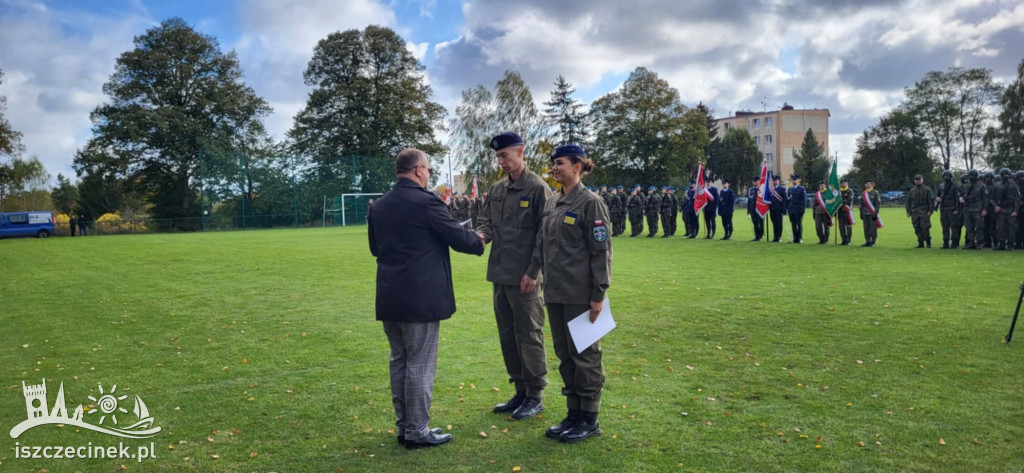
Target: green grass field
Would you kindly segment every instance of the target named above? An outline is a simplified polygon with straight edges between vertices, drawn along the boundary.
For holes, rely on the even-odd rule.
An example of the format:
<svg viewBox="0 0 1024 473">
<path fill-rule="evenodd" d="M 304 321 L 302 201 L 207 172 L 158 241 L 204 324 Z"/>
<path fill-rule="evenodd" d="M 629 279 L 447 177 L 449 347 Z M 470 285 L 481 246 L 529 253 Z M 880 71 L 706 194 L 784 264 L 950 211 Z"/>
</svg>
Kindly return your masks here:
<svg viewBox="0 0 1024 473">
<path fill-rule="evenodd" d="M 1024 252 L 917 250 L 909 222 L 898 209 L 887 209 L 876 248 L 750 243 L 751 225 L 737 214 L 735 241 L 616 238 L 610 303 L 619 325 L 603 342 L 607 377 L 600 420 L 604 435 L 570 447 L 545 438 L 542 431 L 565 415 L 556 358 L 548 343 L 549 384 L 544 418 L 513 422 L 489 410 L 512 394 L 501 362 L 483 256 L 453 255 L 458 313 L 443 323 L 432 422 L 454 434 L 453 443 L 437 448 L 409 452 L 395 443 L 387 370 L 387 343 L 373 309 L 375 263 L 367 248 L 365 227 L 17 240 L 0 241 L 0 388 L 1 471 L 222 471 L 226 472 L 491 471 L 555 472 L 700 471 L 865 471 L 1024 472 L 1024 327 L 1018 327 L 1017 341 L 1003 344 L 1024 275 Z M 148 440 L 125 440 L 70 426 L 40 425 L 12 440 L 7 432 L 27 417 L 21 383 L 38 384 L 46 378 L 50 408 L 63 381 L 69 412 L 98 394 L 98 386 L 143 397 L 161 432 Z M 155 442 L 155 460 L 15 459 L 15 446 L 117 445 L 120 440 L 133 448 Z M 806 219 L 805 241 L 815 241 L 810 217 Z M 854 245 L 863 243 L 860 225 L 854 228 Z"/>
</svg>

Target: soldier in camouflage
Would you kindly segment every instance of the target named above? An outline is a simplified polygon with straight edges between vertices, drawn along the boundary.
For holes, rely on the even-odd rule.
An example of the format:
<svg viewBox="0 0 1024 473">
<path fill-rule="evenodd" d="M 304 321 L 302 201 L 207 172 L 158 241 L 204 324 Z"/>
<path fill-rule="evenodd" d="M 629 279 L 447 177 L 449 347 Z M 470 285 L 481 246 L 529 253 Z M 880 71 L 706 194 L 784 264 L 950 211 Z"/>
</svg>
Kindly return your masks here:
<svg viewBox="0 0 1024 473">
<path fill-rule="evenodd" d="M 914 176 L 915 186 L 909 191 L 906 207 L 907 216 L 911 219 L 918 241 L 917 248 L 931 247 L 930 226 L 931 228 L 930 217 L 934 210 L 935 196 L 930 188 L 923 183 L 923 177 L 920 173 Z"/>
<path fill-rule="evenodd" d="M 648 194 L 646 198 L 645 214 L 646 214 L 648 229 L 649 229 L 648 238 L 653 238 L 658 231 L 658 221 L 661 204 L 661 199 L 655 192 L 655 187 L 651 185 L 648 189 Z"/>
<path fill-rule="evenodd" d="M 959 188 L 953 181 L 952 171 L 946 170 L 942 174 L 943 182 L 939 184 L 937 190 L 936 203 L 940 211 L 940 220 L 943 241 L 941 249 L 957 248 L 960 238 L 960 228 L 954 225 L 956 219 L 959 215 L 960 204 L 958 199 L 959 195 Z"/>
<path fill-rule="evenodd" d="M 992 196 L 996 224 L 995 239 L 993 250 L 1012 250 L 1014 241 L 1020 198 L 1018 187 L 1014 181 L 1010 169 L 1004 167 L 1000 172 L 999 183 L 995 185 Z"/>
<path fill-rule="evenodd" d="M 639 186 L 635 186 L 632 191 L 627 202 L 627 208 L 631 229 L 631 238 L 643 233 L 643 223 L 645 204 L 645 200 L 640 190 Z"/>
<path fill-rule="evenodd" d="M 988 196 L 988 189 L 979 179 L 979 171 L 972 169 L 967 173 L 968 183 L 962 187 L 960 200 L 962 207 L 965 231 L 965 239 L 964 250 L 979 249 L 983 238 L 984 218 L 987 214 Z"/>
</svg>

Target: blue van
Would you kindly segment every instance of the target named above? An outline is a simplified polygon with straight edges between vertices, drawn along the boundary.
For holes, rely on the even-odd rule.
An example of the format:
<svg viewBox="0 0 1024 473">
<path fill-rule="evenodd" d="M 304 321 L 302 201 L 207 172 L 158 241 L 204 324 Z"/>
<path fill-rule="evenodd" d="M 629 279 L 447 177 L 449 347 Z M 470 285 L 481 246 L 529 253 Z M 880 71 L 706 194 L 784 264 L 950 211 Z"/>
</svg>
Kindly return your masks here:
<svg viewBox="0 0 1024 473">
<path fill-rule="evenodd" d="M 51 236 L 54 232 L 55 219 L 51 211 L 32 211 L 30 212 L 22 212 L 0 213 L 0 238 L 23 237 L 32 237 L 45 238 Z"/>
</svg>

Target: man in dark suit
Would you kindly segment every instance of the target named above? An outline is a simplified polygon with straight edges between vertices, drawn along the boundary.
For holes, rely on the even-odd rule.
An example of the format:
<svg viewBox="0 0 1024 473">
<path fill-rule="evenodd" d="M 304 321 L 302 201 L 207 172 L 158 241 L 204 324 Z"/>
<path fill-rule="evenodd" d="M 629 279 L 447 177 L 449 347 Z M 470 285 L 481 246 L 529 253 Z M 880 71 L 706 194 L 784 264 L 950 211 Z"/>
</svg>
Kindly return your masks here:
<svg viewBox="0 0 1024 473">
<path fill-rule="evenodd" d="M 770 215 L 772 226 L 773 237 L 772 242 L 781 242 L 781 237 L 783 229 L 783 216 L 786 212 L 789 205 L 786 188 L 780 184 L 780 177 L 776 174 L 772 179 L 773 183 L 770 208 Z"/>
<path fill-rule="evenodd" d="M 757 176 L 752 177 L 752 184 L 748 190 L 747 212 L 753 225 L 754 237 L 751 241 L 760 241 L 764 232 L 764 219 L 756 210 L 756 205 L 758 189 L 758 184 L 761 179 Z"/>
<path fill-rule="evenodd" d="M 800 175 L 792 175 L 793 186 L 789 188 L 787 196 L 789 204 L 787 210 L 791 224 L 793 233 L 793 243 L 802 243 L 802 223 L 806 205 L 806 189 L 801 184 Z"/>
<path fill-rule="evenodd" d="M 715 235 L 717 227 L 716 221 L 716 217 L 718 213 L 719 197 L 718 189 L 712 185 L 708 184 L 707 183 L 705 191 L 709 194 L 710 198 L 707 199 L 703 212 L 705 225 L 706 239 L 713 239 Z"/>
<path fill-rule="evenodd" d="M 390 346 L 390 372 L 392 399 L 396 414 L 398 442 L 410 449 L 440 445 L 452 440 L 451 434 L 442 434 L 440 428 L 428 428 L 430 406 L 436 369 L 437 349 L 440 321 L 451 317 L 456 309 L 453 291 L 449 247 L 459 252 L 480 255 L 484 253 L 484 243 L 476 233 L 462 227 L 451 218 L 445 205 L 437 196 L 425 189 L 429 181 L 430 171 L 428 158 L 422 151 L 410 148 L 399 152 L 395 165 L 397 181 L 393 189 L 380 198 L 370 207 L 367 219 L 370 251 L 377 259 L 376 319 L 381 321 Z"/>
</svg>

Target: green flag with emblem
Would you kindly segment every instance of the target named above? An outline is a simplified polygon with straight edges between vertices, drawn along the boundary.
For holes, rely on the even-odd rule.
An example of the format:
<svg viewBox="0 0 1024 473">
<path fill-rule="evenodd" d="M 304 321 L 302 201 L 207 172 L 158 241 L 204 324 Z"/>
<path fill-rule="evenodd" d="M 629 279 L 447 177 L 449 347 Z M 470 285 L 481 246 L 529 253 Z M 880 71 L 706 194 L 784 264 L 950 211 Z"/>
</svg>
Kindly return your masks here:
<svg viewBox="0 0 1024 473">
<path fill-rule="evenodd" d="M 825 201 L 825 208 L 829 215 L 835 215 L 841 206 L 842 205 L 842 201 L 839 189 L 840 186 L 839 179 L 837 172 L 837 160 L 832 162 L 831 172 L 828 179 L 827 186 L 827 190 L 824 195 Z"/>
</svg>

